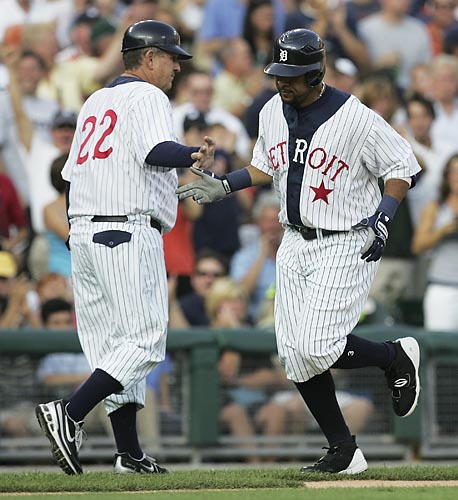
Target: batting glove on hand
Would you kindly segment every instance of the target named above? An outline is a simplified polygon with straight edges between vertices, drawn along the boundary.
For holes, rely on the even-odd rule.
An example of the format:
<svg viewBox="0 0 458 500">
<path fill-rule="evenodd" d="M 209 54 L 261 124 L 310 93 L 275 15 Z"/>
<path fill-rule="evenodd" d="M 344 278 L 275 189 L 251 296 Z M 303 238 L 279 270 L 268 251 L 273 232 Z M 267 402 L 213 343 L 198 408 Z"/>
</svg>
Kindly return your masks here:
<svg viewBox="0 0 458 500">
<path fill-rule="evenodd" d="M 365 218 L 351 228 L 357 230 L 364 229 L 368 229 L 368 237 L 365 244 L 361 250 L 361 259 L 365 260 L 368 262 L 373 262 L 378 261 L 381 257 L 385 248 L 388 235 L 388 228 L 391 221 L 390 217 L 383 212 L 378 211 L 369 218 Z"/>
<path fill-rule="evenodd" d="M 175 191 L 180 201 L 181 200 L 191 197 L 199 204 L 207 204 L 222 199 L 231 192 L 229 185 L 223 179 L 212 172 L 207 170 L 203 170 L 193 167 L 189 167 L 192 172 L 201 178 L 197 181 L 186 184 L 180 187 Z"/>
</svg>

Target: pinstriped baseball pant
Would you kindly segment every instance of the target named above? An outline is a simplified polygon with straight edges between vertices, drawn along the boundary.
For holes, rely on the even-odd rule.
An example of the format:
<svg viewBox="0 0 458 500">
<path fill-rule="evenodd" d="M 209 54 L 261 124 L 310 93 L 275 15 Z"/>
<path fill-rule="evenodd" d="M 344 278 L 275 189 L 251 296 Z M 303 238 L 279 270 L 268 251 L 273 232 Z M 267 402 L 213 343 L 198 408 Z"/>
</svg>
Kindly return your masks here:
<svg viewBox="0 0 458 500">
<path fill-rule="evenodd" d="M 145 217 L 123 223 L 103 222 L 92 223 L 89 216 L 72 220 L 70 242 L 72 258 L 72 274 L 74 289 L 78 336 L 83 350 L 92 369 L 100 368 L 120 382 L 124 390 L 105 399 L 105 408 L 109 414 L 127 403 L 137 403 L 137 407 L 143 407 L 145 399 L 145 377 L 165 356 L 168 315 L 167 296 L 167 282 L 163 252 L 162 237 L 158 231 L 150 226 Z M 112 247 L 92 242 L 93 234 L 108 230 L 125 231 L 132 234 L 130 241 Z"/>
<path fill-rule="evenodd" d="M 285 367 L 287 377 L 294 382 L 304 382 L 330 368 L 343 353 L 346 343 L 346 336 L 356 327 L 379 263 L 368 263 L 362 260 L 359 253 L 366 240 L 368 230 L 342 232 L 327 236 L 319 236 L 316 240 L 305 241 L 297 231 L 287 227 L 277 255 L 276 266 L 275 328 L 280 363 Z"/>
</svg>

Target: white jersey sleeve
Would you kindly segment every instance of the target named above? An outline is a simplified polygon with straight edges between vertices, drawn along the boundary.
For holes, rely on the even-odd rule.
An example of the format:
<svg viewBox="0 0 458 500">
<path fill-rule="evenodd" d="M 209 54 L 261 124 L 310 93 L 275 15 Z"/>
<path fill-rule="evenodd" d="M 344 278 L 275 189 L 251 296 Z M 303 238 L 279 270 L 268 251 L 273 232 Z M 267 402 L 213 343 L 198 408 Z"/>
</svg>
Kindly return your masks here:
<svg viewBox="0 0 458 500">
<path fill-rule="evenodd" d="M 382 118 L 374 112 L 372 125 L 365 141 L 362 153 L 366 168 L 377 177 L 382 177 L 385 182 L 389 179 L 396 178 L 408 178 L 420 171 L 420 166 L 416 160 L 411 147 L 409 143 L 402 137 Z"/>
<path fill-rule="evenodd" d="M 253 149 L 253 153 L 251 163 L 251 165 L 255 167 L 261 171 L 273 177 L 273 171 L 272 164 L 267 154 L 267 150 L 265 146 L 264 133 L 265 135 L 264 126 L 264 122 L 263 115 L 261 112 L 259 119 L 259 132 L 257 140 Z"/>
</svg>

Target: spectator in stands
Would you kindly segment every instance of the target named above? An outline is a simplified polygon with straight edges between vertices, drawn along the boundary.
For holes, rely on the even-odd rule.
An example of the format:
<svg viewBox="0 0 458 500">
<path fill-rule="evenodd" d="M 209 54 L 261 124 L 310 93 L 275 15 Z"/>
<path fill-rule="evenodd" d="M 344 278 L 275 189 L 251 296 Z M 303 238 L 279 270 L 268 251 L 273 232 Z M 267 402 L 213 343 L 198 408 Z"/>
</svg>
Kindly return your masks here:
<svg viewBox="0 0 458 500">
<path fill-rule="evenodd" d="M 17 62 L 16 75 L 16 80 L 21 90 L 24 111 L 30 120 L 36 133 L 48 142 L 52 142 L 50 131 L 52 120 L 58 110 L 59 106 L 55 100 L 41 98 L 37 96 L 37 91 L 39 83 L 43 80 L 45 73 L 45 63 L 41 57 L 30 49 L 21 53 Z"/>
<path fill-rule="evenodd" d="M 285 432 L 285 410 L 282 405 L 271 401 L 271 394 L 279 387 L 286 387 L 288 383 L 282 369 L 278 366 L 273 366 L 269 355 L 255 357 L 242 355 L 239 351 L 225 350 L 220 354 L 219 367 L 220 380 L 223 391 L 223 403 L 220 415 L 221 422 L 229 431 L 232 436 L 241 437 L 252 437 L 258 429 L 266 436 L 275 436 Z M 206 298 L 206 305 L 211 327 L 229 329 L 246 328 L 249 324 L 247 320 L 247 296 L 242 286 L 227 278 L 222 278 L 215 281 Z M 248 461 L 256 460 L 254 449 L 254 454 Z"/>
<path fill-rule="evenodd" d="M 91 55 L 97 58 L 101 58 L 108 50 L 116 33 L 116 27 L 111 22 L 103 18 L 99 18 L 91 27 L 90 37 L 90 41 Z"/>
<path fill-rule="evenodd" d="M 37 328 L 41 327 L 41 323 L 38 310 L 38 306 L 33 293 L 33 284 L 23 276 L 18 276 L 16 263 L 13 256 L 8 252 L 0 251 L 0 328 L 15 328 L 26 327 Z"/>
<path fill-rule="evenodd" d="M 256 322 L 259 318 L 260 308 L 268 289 L 275 285 L 275 276 L 276 254 L 284 231 L 278 219 L 279 205 L 277 197 L 271 192 L 265 191 L 258 196 L 253 209 L 253 218 L 258 230 L 258 238 L 249 245 L 240 249 L 233 257 L 230 264 L 230 277 L 242 285 L 249 298 L 249 310 L 250 316 Z"/>
<path fill-rule="evenodd" d="M 395 125 L 397 123 L 402 122 L 402 114 L 400 106 L 400 101 L 393 82 L 385 75 L 371 74 L 360 82 L 355 89 L 355 95 L 367 106 L 373 110 L 391 124 Z"/>
<path fill-rule="evenodd" d="M 271 0 L 249 0 L 245 14 L 242 36 L 249 44 L 255 66 L 263 69 L 271 59 L 273 46 L 274 34 L 274 9 Z"/>
<path fill-rule="evenodd" d="M 193 291 L 180 298 L 171 304 L 169 326 L 172 328 L 185 328 L 191 326 L 208 326 L 209 321 L 205 307 L 205 300 L 212 285 L 216 279 L 227 275 L 227 266 L 223 257 L 216 252 L 205 250 L 196 255 L 194 271 L 191 277 L 191 283 Z"/>
<path fill-rule="evenodd" d="M 195 63 L 200 65 L 198 68 L 208 70 L 216 74 L 221 68 L 215 62 L 217 56 L 230 40 L 242 36 L 244 20 L 248 2 L 247 0 L 207 0 L 205 4 L 203 21 L 197 36 L 199 53 L 199 60 Z M 285 15 L 285 9 L 283 4 L 283 0 L 273 0 L 274 10 L 274 26 L 275 36 L 279 35 L 284 31 Z"/>
<path fill-rule="evenodd" d="M 190 282 L 194 267 L 195 253 L 192 237 L 194 221 L 200 217 L 204 206 L 197 204 L 193 199 L 189 198 L 178 202 L 176 223 L 172 230 L 163 237 L 165 263 L 168 276 L 169 303 L 192 290 Z M 207 128 L 207 124 L 203 115 L 197 112 L 186 116 L 183 125 L 184 130 L 183 143 L 188 146 L 203 143 Z M 195 178 L 190 169 L 178 169 L 178 185 L 183 185 Z"/>
<path fill-rule="evenodd" d="M 412 67 L 411 72 L 410 85 L 405 94 L 407 98 L 411 95 L 418 94 L 428 99 L 432 99 L 433 91 L 432 69 L 430 61 L 423 63 L 419 63 Z"/>
<path fill-rule="evenodd" d="M 325 77 L 326 83 L 348 93 L 354 93 L 355 89 L 360 82 L 358 69 L 354 63 L 349 59 L 345 58 L 338 58 L 336 61 L 331 58 L 327 60 L 327 71 Z"/>
<path fill-rule="evenodd" d="M 213 104 L 222 108 L 240 118 L 243 116 L 248 106 L 252 103 L 254 96 L 258 94 L 262 87 L 263 69 L 255 67 L 249 44 L 242 38 L 233 38 L 227 42 L 220 52 L 219 55 L 222 65 L 222 70 L 215 78 Z"/>
<path fill-rule="evenodd" d="M 42 98 L 56 101 L 61 105 L 62 95 L 56 90 L 64 85 L 69 85 L 68 81 L 59 84 L 53 80 L 56 69 L 56 59 L 61 47 L 57 39 L 56 32 L 56 27 L 54 23 L 47 23 L 41 22 L 29 26 L 21 31 L 21 48 L 26 51 L 30 50 L 35 52 L 45 63 L 45 72 L 44 77 L 39 83 L 37 90 L 37 95 Z"/>
<path fill-rule="evenodd" d="M 444 40 L 450 30 L 458 28 L 458 22 L 454 17 L 454 11 L 456 8 L 456 1 L 452 0 L 431 0 L 427 2 L 428 14 L 426 24 L 431 41 L 432 51 L 434 56 L 438 55 L 444 52 Z"/>
<path fill-rule="evenodd" d="M 242 122 L 237 117 L 220 107 L 215 106 L 212 102 L 214 91 L 214 84 L 213 79 L 210 74 L 203 71 L 194 71 L 187 77 L 186 82 L 187 92 L 188 98 L 186 102 L 173 108 L 173 115 L 175 130 L 178 137 L 183 139 L 183 127 L 184 121 L 187 116 L 191 116 L 196 112 L 202 114 L 207 124 L 212 125 L 216 123 L 223 123 L 229 131 L 236 135 L 235 151 L 241 159 L 248 160 L 251 153 L 250 140 Z"/>
<path fill-rule="evenodd" d="M 60 274 L 56 273 L 47 273 L 42 275 L 36 283 L 36 291 L 38 298 L 38 302 L 40 305 L 51 299 L 63 299 L 73 303 L 73 290 L 70 281 Z"/>
<path fill-rule="evenodd" d="M 453 154 L 447 162 L 443 174 L 442 182 L 438 199 L 427 204 L 423 212 L 412 243 L 413 253 L 420 254 L 429 251 L 431 255 L 431 261 L 428 274 L 428 283 L 423 301 L 424 319 L 424 328 L 432 330 L 458 332 L 458 191 L 458 154 Z"/>
<path fill-rule="evenodd" d="M 46 228 L 44 236 L 47 242 L 48 254 L 48 263 L 47 268 L 48 272 L 60 274 L 66 278 L 70 278 L 71 274 L 71 257 L 66 244 L 69 234 L 69 228 L 67 214 L 65 188 L 65 183 L 61 175 L 62 170 L 68 157 L 68 152 L 54 159 L 51 165 L 51 169 L 50 173 L 51 183 L 56 190 L 57 198 L 44 207 L 44 224 Z"/>
<path fill-rule="evenodd" d="M 193 45 L 197 34 L 201 28 L 204 16 L 204 12 L 206 0 L 176 0 L 173 5 L 177 16 L 177 24 L 180 28 L 178 30 L 182 36 L 182 44 L 185 48 L 189 45 Z M 190 49 L 191 54 L 195 52 L 194 50 Z"/>
<path fill-rule="evenodd" d="M 346 58 L 351 59 L 361 70 L 367 65 L 367 49 L 359 37 L 357 30 L 356 20 L 348 14 L 345 0 L 338 0 L 332 2 L 317 0 L 302 0 L 297 2 L 297 7 L 286 17 L 285 31 L 296 28 L 308 28 L 318 33 L 323 39 L 325 43 L 327 54 L 334 58 Z"/>
<path fill-rule="evenodd" d="M 442 54 L 434 58 L 432 64 L 433 92 L 433 96 L 436 115 L 431 132 L 433 142 L 440 148 L 446 151 L 453 150 L 457 146 L 456 133 L 458 126 L 458 59 L 454 56 Z"/>
<path fill-rule="evenodd" d="M 15 118 L 20 140 L 23 150 L 29 187 L 31 220 L 32 228 L 36 236 L 32 245 L 29 261 L 29 267 L 33 276 L 37 278 L 43 273 L 47 271 L 47 248 L 42 236 L 45 230 L 43 215 L 44 207 L 55 199 L 55 190 L 51 183 L 50 171 L 52 161 L 58 156 L 69 152 L 76 126 L 77 117 L 75 113 L 64 111 L 58 111 L 54 116 L 51 123 L 51 131 L 52 143 L 48 143 L 36 130 L 24 109 L 21 90 L 18 84 L 17 64 L 19 59 L 19 53 L 13 49 L 4 52 L 4 60 L 8 67 L 10 78 L 10 93 L 13 104 Z"/>
<path fill-rule="evenodd" d="M 380 0 L 381 11 L 361 20 L 358 24 L 358 31 L 367 48 L 372 69 L 386 71 L 396 83 L 397 87 L 403 92 L 409 87 L 411 70 L 418 63 L 427 62 L 431 59 L 432 51 L 429 37 L 426 26 L 423 22 L 408 15 L 411 0 Z"/>
<path fill-rule="evenodd" d="M 26 30 L 34 29 L 29 26 L 38 23 L 55 23 L 59 36 L 60 42 L 65 45 L 68 41 L 68 29 L 72 13 L 74 8 L 73 3 L 65 0 L 3 0 L 2 7 L 4 14 L 0 19 L 0 43 L 10 40 L 15 36 L 14 32 L 18 29 L 24 28 Z"/>
<path fill-rule="evenodd" d="M 21 353 L 17 355 L 8 355 L 2 356 L 0 367 L 0 435 L 5 436 L 24 437 L 38 432 L 36 419 L 33 411 L 38 394 L 35 376 L 35 363 L 30 355 Z M 22 320 L 27 319 L 29 309 L 26 302 L 27 289 L 25 280 L 17 280 L 16 275 L 17 269 L 14 259 L 9 253 L 0 251 L 0 328 L 16 328 L 24 324 Z M 16 333 L 21 336 L 21 330 Z M 37 313 L 36 318 L 39 322 L 39 317 Z"/>
<path fill-rule="evenodd" d="M 82 53 L 88 56 L 92 55 L 90 39 L 91 31 L 92 27 L 100 17 L 98 9 L 90 7 L 76 15 L 73 19 L 69 28 L 70 44 L 61 51 L 58 56 L 59 61 L 67 61 L 79 57 Z"/>
<path fill-rule="evenodd" d="M 244 207 L 249 207 L 251 197 L 249 192 L 241 197 L 235 192 L 234 195 L 228 196 L 219 203 L 203 205 L 203 209 L 199 217 L 195 219 L 193 227 L 193 243 L 195 251 L 198 252 L 204 249 L 210 249 L 222 254 L 228 261 L 240 247 L 240 243 L 239 228 L 241 223 Z M 220 149 L 215 151 L 215 160 L 212 167 L 212 171 L 217 175 L 221 176 L 236 169 L 233 166 L 233 158 L 225 149 Z M 217 125 L 214 125 L 210 131 L 211 137 L 215 139 L 216 135 L 213 131 Z"/>
<path fill-rule="evenodd" d="M 26 214 L 21 204 L 15 188 L 8 176 L 0 171 L 0 249 L 10 252 L 15 256 L 17 263 L 22 264 L 24 251 L 28 245 L 29 230 Z"/>
<path fill-rule="evenodd" d="M 13 184 L 20 200 L 24 207 L 28 206 L 30 199 L 24 159 L 20 153 L 20 146 L 14 114 L 10 97 L 7 86 L 0 88 L 0 169 L 5 172 Z M 0 45 L 0 57 L 3 57 L 3 50 Z M 1 68 L 6 69 L 2 64 Z"/>
<path fill-rule="evenodd" d="M 49 390 L 53 392 L 55 397 L 60 397 L 70 388 L 74 389 L 84 382 L 91 371 L 88 363 L 83 353 L 65 353 L 59 352 L 46 355 L 41 361 L 37 373 L 38 378 Z M 63 331 L 75 329 L 75 325 L 73 307 L 71 303 L 61 298 L 56 298 L 45 301 L 41 307 L 41 315 L 43 327 L 48 330 Z"/>
<path fill-rule="evenodd" d="M 422 169 L 421 173 L 418 177 L 415 189 L 411 190 L 407 193 L 407 197 L 414 226 L 417 226 L 421 214 L 425 205 L 431 201 L 436 200 L 439 193 L 439 187 L 441 182 L 443 169 L 450 153 L 439 148 L 433 143 L 431 135 L 431 128 L 435 118 L 435 112 L 433 102 L 419 94 L 413 94 L 406 102 L 405 106 L 407 117 L 407 129 L 405 132 L 405 137 L 411 145 L 415 154 L 421 163 Z"/>
</svg>

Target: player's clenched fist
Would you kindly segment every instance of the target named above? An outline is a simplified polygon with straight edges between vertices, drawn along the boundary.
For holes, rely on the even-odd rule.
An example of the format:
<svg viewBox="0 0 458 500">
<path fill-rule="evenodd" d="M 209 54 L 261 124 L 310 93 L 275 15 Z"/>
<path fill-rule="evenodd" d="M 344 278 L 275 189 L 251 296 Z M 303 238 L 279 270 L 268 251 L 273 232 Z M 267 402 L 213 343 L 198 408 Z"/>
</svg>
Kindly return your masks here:
<svg viewBox="0 0 458 500">
<path fill-rule="evenodd" d="M 391 221 L 390 217 L 383 212 L 378 211 L 370 217 L 364 219 L 352 227 L 352 229 L 368 229 L 368 236 L 365 244 L 361 250 L 361 258 L 368 262 L 377 261 L 381 258 L 385 247 L 388 236 L 388 228 Z"/>
<path fill-rule="evenodd" d="M 381 257 L 385 248 L 388 235 L 388 229 L 397 209 L 399 202 L 397 198 L 385 193 L 374 215 L 365 218 L 351 228 L 357 230 L 364 229 L 368 229 L 368 236 L 365 244 L 360 252 L 361 258 L 369 262 L 373 262 L 378 261 Z M 405 192 L 408 188 L 408 183 L 401 182 L 397 188 L 403 191 L 402 196 L 404 196 Z M 391 184 L 390 188 L 393 189 L 393 182 L 391 179 L 386 185 Z"/>
</svg>

